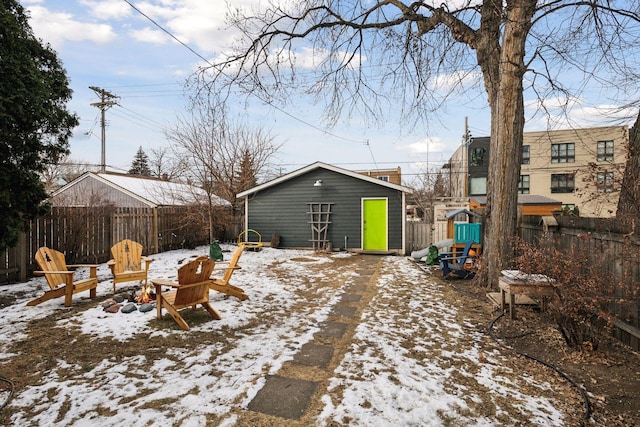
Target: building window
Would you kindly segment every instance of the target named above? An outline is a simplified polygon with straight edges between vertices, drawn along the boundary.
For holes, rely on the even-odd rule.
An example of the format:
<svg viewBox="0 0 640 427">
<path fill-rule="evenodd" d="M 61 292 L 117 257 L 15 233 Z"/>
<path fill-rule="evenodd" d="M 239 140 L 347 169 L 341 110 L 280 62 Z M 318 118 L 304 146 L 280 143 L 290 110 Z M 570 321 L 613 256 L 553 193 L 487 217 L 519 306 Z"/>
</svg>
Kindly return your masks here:
<svg viewBox="0 0 640 427">
<path fill-rule="evenodd" d="M 469 152 L 469 166 L 483 166 L 488 164 L 488 159 L 486 159 L 486 148 L 471 148 Z"/>
<path fill-rule="evenodd" d="M 522 148 L 521 164 L 530 164 L 530 145 L 523 145 Z"/>
<path fill-rule="evenodd" d="M 518 186 L 518 194 L 529 194 L 530 192 L 530 176 L 528 175 L 521 175 L 520 178 Z"/>
<path fill-rule="evenodd" d="M 376 178 L 382 181 L 389 182 L 389 176 L 387 175 L 381 175 Z"/>
<path fill-rule="evenodd" d="M 481 177 L 477 178 L 471 178 L 470 181 L 470 195 L 486 195 L 486 184 L 487 178 L 485 177 Z"/>
<path fill-rule="evenodd" d="M 575 188 L 575 179 L 574 174 L 551 174 L 551 193 L 570 193 L 574 192 Z"/>
<path fill-rule="evenodd" d="M 575 162 L 575 143 L 562 143 L 560 144 L 552 144 L 551 149 L 551 163 L 571 163 Z"/>
<path fill-rule="evenodd" d="M 613 184 L 614 176 L 613 172 L 597 172 L 597 178 L 596 183 L 598 192 L 604 192 L 608 193 L 614 191 L 614 186 Z"/>
<path fill-rule="evenodd" d="M 613 161 L 614 157 L 614 142 L 610 140 L 611 141 L 597 141 L 597 161 Z"/>
</svg>

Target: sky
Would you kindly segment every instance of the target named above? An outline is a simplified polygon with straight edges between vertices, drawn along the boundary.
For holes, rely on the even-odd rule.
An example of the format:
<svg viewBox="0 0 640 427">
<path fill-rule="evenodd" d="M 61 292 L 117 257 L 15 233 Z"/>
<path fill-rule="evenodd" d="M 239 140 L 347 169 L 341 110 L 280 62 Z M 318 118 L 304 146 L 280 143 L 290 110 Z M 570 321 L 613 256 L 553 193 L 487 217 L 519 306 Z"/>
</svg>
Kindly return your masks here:
<svg viewBox="0 0 640 427">
<path fill-rule="evenodd" d="M 185 117 L 188 103 L 183 89 L 185 81 L 205 58 L 216 58 L 230 47 L 237 33 L 225 23 L 226 3 L 221 0 L 208 2 L 197 0 L 162 0 L 130 1 L 139 11 L 123 0 L 19 0 L 32 16 L 30 22 L 36 36 L 53 47 L 66 69 L 74 94 L 68 108 L 80 116 L 80 124 L 70 142 L 71 161 L 96 165 L 101 163 L 100 109 L 90 105 L 100 100 L 90 86 L 107 90 L 118 97 L 116 105 L 106 111 L 106 162 L 109 170 L 124 172 L 128 170 L 139 147 L 149 154 L 150 150 L 168 146 L 165 131 L 175 125 L 179 117 Z M 304 97 L 293 99 L 284 107 L 272 108 L 258 99 L 247 98 L 243 120 L 270 132 L 276 144 L 282 144 L 275 160 L 280 174 L 320 161 L 353 170 L 379 169 L 402 167 L 404 184 L 409 184 L 418 173 L 445 163 L 462 142 L 466 125 L 471 136 L 489 136 L 490 118 L 482 88 L 459 97 L 454 97 L 428 122 L 409 126 L 392 113 L 381 125 L 370 124 L 359 116 L 345 117 L 332 128 L 325 127 L 321 107 Z M 574 125 L 597 126 L 609 125 L 602 114 L 602 108 L 613 107 L 610 103 L 604 105 L 594 92 L 593 100 L 574 98 L 570 120 Z M 544 130 L 549 121 L 535 112 L 539 101 L 529 98 L 526 102 L 528 120 L 526 130 Z M 567 118 L 560 118 L 560 103 L 555 107 L 552 99 L 545 102 L 557 126 L 566 127 Z M 235 5 L 250 6 L 260 4 L 259 0 L 245 0 Z M 169 33 L 184 44 L 178 43 Z"/>
<path fill-rule="evenodd" d="M 11 425 L 64 425 L 70 427 L 138 425 L 200 427 L 214 420 L 217 426 L 233 426 L 265 384 L 267 375 L 284 375 L 280 369 L 310 342 L 351 285 L 366 282 L 375 294 L 359 314 L 358 323 L 336 368 L 329 371 L 315 425 L 333 425 L 370 426 L 401 425 L 443 426 L 448 425 L 483 426 L 514 425 L 561 426 L 569 424 L 562 407 L 578 393 L 559 376 L 530 374 L 508 349 L 495 343 L 485 332 L 485 327 L 443 296 L 452 289 L 429 278 L 431 274 L 406 257 L 383 257 L 375 270 L 359 272 L 358 256 L 347 253 L 319 254 L 312 251 L 264 248 L 261 252 L 243 252 L 231 283 L 242 287 L 250 298 L 244 302 L 213 291 L 209 300 L 223 319 L 192 322 L 190 331 L 180 330 L 167 313 L 159 326 L 152 323 L 156 312 L 106 313 L 102 305 L 112 294 L 112 280 L 106 263 L 99 266 L 96 304 L 78 304 L 87 301 L 88 293 L 74 295 L 74 306 L 66 309 L 61 297 L 28 308 L 25 303 L 48 289 L 43 276 L 0 288 L 0 296 L 4 302 L 16 298 L 13 304 L 0 308 L 0 366 L 15 362 L 23 342 L 32 339 L 29 334 L 30 323 L 49 318 L 58 337 L 71 333 L 80 342 L 97 342 L 105 352 L 103 361 L 81 366 L 61 353 L 32 368 L 41 378 L 39 382 L 20 385 L 8 404 L 13 413 Z M 187 260 L 208 253 L 208 246 L 152 254 L 149 277 L 175 280 L 177 268 Z M 118 357 L 109 354 L 109 347 L 134 345 L 139 335 L 163 344 L 163 350 Z M 221 337 L 202 340 L 199 346 L 181 346 L 190 335 Z M 139 283 L 118 284 L 118 292 L 140 289 Z M 226 261 L 235 247 L 222 244 Z M 85 270 L 77 270 L 77 278 L 87 274 Z M 353 264 L 344 258 L 356 257 Z"/>
</svg>

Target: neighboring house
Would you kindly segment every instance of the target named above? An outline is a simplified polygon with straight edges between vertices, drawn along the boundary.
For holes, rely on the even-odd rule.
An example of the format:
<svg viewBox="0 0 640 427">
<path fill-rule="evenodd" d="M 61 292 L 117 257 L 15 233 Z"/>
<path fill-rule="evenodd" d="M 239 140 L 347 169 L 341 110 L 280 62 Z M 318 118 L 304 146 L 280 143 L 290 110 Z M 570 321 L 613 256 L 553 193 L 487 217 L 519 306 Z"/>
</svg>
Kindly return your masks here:
<svg viewBox="0 0 640 427">
<path fill-rule="evenodd" d="M 367 176 L 385 181 L 393 184 L 402 185 L 402 179 L 401 168 L 397 167 L 396 169 L 379 169 L 362 171 L 362 170 L 356 172 Z"/>
<path fill-rule="evenodd" d="M 267 237 L 279 236 L 279 247 L 294 248 L 338 249 L 405 254 L 406 194 L 412 190 L 406 187 L 320 162 L 317 162 L 238 194 L 238 199 L 244 199 L 245 213 L 245 228 L 255 230 Z"/>
<path fill-rule="evenodd" d="M 563 208 L 577 208 L 581 216 L 596 217 L 609 217 L 615 215 L 619 193 L 619 185 L 625 165 L 629 134 L 627 126 L 613 126 L 551 131 L 525 132 L 521 156 L 522 160 L 519 187 L 519 194 L 541 196 L 561 202 Z M 485 196 L 489 157 L 489 137 L 472 138 L 468 146 L 461 147 L 455 152 L 447 166 L 450 168 L 452 196 Z M 589 165 L 595 165 L 600 169 L 593 174 Z"/>
<path fill-rule="evenodd" d="M 121 174 L 87 172 L 51 194 L 52 206 L 65 207 L 81 207 L 88 208 L 100 206 L 110 206 L 115 209 L 110 230 L 105 230 L 110 236 L 111 244 L 126 238 L 138 241 L 150 252 L 158 252 L 160 246 L 173 245 L 177 246 L 186 240 L 194 238 L 193 234 L 199 232 L 194 230 L 193 218 L 189 221 L 188 214 L 194 215 L 194 206 L 207 204 L 207 193 L 199 187 L 155 178 Z M 230 206 L 230 202 L 214 196 L 214 205 L 222 207 Z"/>
</svg>

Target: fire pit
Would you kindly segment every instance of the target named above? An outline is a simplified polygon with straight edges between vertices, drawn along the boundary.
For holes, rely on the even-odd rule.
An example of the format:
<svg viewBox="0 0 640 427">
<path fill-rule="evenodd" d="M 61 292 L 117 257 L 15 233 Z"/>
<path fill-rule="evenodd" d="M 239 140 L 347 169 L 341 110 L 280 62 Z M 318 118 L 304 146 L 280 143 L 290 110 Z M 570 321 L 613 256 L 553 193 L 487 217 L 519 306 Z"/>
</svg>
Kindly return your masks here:
<svg viewBox="0 0 640 427">
<path fill-rule="evenodd" d="M 143 304 L 148 303 L 155 301 L 156 297 L 155 292 L 153 292 L 151 287 L 149 284 L 145 284 L 140 291 L 135 292 L 133 299 L 135 302 Z"/>
<path fill-rule="evenodd" d="M 125 296 L 121 295 L 116 295 L 112 298 L 102 303 L 104 311 L 112 313 L 122 312 L 123 313 L 129 313 L 137 311 L 146 312 L 153 310 L 155 307 L 156 294 L 148 284 L 143 286 L 140 290 L 134 291 Z"/>
</svg>

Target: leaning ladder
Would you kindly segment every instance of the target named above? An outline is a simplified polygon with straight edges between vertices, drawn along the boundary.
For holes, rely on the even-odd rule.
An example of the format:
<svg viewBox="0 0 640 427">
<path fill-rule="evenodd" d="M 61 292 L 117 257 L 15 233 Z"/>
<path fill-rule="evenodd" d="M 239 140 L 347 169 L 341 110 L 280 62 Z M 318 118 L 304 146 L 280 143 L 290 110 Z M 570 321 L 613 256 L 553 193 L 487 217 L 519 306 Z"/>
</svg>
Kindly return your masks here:
<svg viewBox="0 0 640 427">
<path fill-rule="evenodd" d="M 311 202 L 307 203 L 309 207 L 308 213 L 310 216 L 310 222 L 312 235 L 310 240 L 315 251 L 327 250 L 329 241 L 327 239 L 327 234 L 330 222 L 331 210 L 333 203 L 323 203 Z"/>
</svg>

